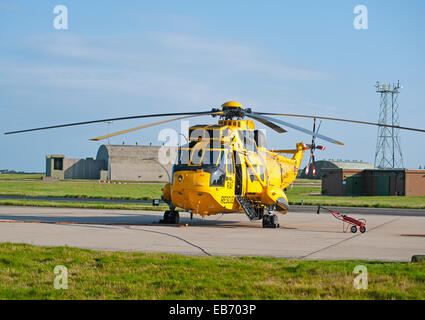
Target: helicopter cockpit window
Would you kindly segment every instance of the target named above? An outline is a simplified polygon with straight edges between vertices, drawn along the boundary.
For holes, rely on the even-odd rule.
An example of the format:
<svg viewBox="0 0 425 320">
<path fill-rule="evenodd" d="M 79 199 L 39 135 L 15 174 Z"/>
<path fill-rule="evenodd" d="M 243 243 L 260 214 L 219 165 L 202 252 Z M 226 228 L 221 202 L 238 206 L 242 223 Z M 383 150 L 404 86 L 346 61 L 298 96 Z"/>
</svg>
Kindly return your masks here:
<svg viewBox="0 0 425 320">
<path fill-rule="evenodd" d="M 189 140 L 192 141 L 198 141 L 204 138 L 204 134 L 205 130 L 201 129 L 190 129 L 189 132 Z"/>
<path fill-rule="evenodd" d="M 257 147 L 261 147 L 266 148 L 266 142 L 265 131 L 261 130 L 254 130 L 254 139 L 257 145 Z"/>
<path fill-rule="evenodd" d="M 255 181 L 257 180 L 256 176 L 253 171 L 251 167 L 247 167 L 248 171 L 248 174 L 250 178 L 251 182 Z M 257 171 L 257 166 L 255 165 L 253 165 L 254 170 Z"/>
<path fill-rule="evenodd" d="M 261 180 L 264 181 L 265 169 L 265 167 L 263 166 L 259 166 L 259 175 Z"/>
<path fill-rule="evenodd" d="M 190 143 L 179 148 L 177 158 L 174 166 L 173 167 L 173 172 L 188 170 L 196 170 L 200 169 L 206 172 L 210 173 L 210 186 L 219 187 L 224 187 L 226 179 L 226 170 L 229 172 L 233 172 L 233 156 L 231 150 L 228 148 L 209 148 L 210 144 L 206 141 L 196 141 L 195 144 Z"/>
<path fill-rule="evenodd" d="M 178 149 L 177 156 L 174 165 L 181 165 L 200 166 L 198 165 L 207 166 L 217 166 L 221 152 L 225 152 L 219 148 L 215 149 L 209 148 L 208 145 L 198 145 L 199 142 L 193 144 L 192 143 L 184 145 Z"/>
<path fill-rule="evenodd" d="M 205 149 L 203 154 L 202 159 L 199 164 L 200 164 L 203 166 L 216 166 L 219 158 L 220 153 L 220 149 Z M 194 165 L 193 160 L 191 164 Z"/>
<path fill-rule="evenodd" d="M 219 137 L 219 131 L 217 130 L 208 129 L 210 130 L 205 130 L 205 138 L 212 139 L 218 139 Z"/>
<path fill-rule="evenodd" d="M 193 148 L 191 151 L 191 160 L 190 164 L 193 165 L 200 165 L 202 160 L 202 158 L 204 154 L 204 149 L 202 148 Z"/>
<path fill-rule="evenodd" d="M 255 135 L 253 131 L 245 130 L 239 130 L 239 136 L 244 145 L 245 149 L 248 151 L 257 151 L 257 147 L 255 141 Z"/>
<path fill-rule="evenodd" d="M 262 181 L 264 181 L 264 178 L 265 170 L 264 166 L 261 166 L 253 165 L 253 167 L 255 171 Z M 252 167 L 248 167 L 248 174 L 250 178 L 251 182 L 255 181 L 259 181 L 258 180 L 256 176 L 251 168 Z"/>
<path fill-rule="evenodd" d="M 178 149 L 177 157 L 175 163 L 175 165 L 188 165 L 190 157 L 188 145 L 185 145 Z"/>
<path fill-rule="evenodd" d="M 226 152 L 223 150 L 220 154 L 219 163 L 218 161 L 218 166 L 222 171 L 226 172 Z"/>
<path fill-rule="evenodd" d="M 191 158 L 190 165 L 193 166 L 200 166 L 198 165 L 207 166 L 216 166 L 219 159 L 219 157 L 221 150 L 219 149 L 196 148 L 195 148 L 194 147 L 191 151 L 190 149 Z"/>
<path fill-rule="evenodd" d="M 226 173 L 226 164 L 225 151 L 222 151 L 219 159 L 218 166 L 211 172 L 210 181 L 210 186 L 223 187 L 225 183 Z"/>
<path fill-rule="evenodd" d="M 210 149 L 205 155 L 203 162 L 203 164 L 208 165 L 213 165 L 213 166 L 217 165 L 218 159 L 219 161 L 220 151 L 221 153 L 220 149 Z"/>
<path fill-rule="evenodd" d="M 227 172 L 230 173 L 234 173 L 233 160 L 233 153 L 229 151 L 225 153 L 227 154 Z"/>
</svg>

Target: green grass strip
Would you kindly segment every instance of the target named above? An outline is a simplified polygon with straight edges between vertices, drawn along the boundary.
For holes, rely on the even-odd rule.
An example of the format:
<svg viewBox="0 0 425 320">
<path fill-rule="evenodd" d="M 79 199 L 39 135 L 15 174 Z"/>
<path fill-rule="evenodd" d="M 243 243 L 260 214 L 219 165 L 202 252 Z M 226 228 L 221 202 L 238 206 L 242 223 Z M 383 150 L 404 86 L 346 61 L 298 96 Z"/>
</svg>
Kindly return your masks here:
<svg viewBox="0 0 425 320">
<path fill-rule="evenodd" d="M 364 261 L 318 261 L 248 257 L 219 257 L 185 256 L 157 253 L 106 252 L 64 247 L 41 247 L 23 244 L 0 243 L 0 298 L 5 299 L 425 299 L 425 263 L 378 262 Z M 68 290 L 58 290 L 54 288 L 54 267 L 63 264 L 68 270 Z M 368 289 L 354 289 L 353 282 L 356 276 L 353 272 L 356 265 L 364 265 L 368 272 Z"/>
<path fill-rule="evenodd" d="M 26 182 L 8 181 L 0 181 L 0 195 L 55 197 L 61 197 L 85 199 L 95 198 L 106 199 L 145 200 L 158 199 L 161 197 L 163 184 L 105 184 L 94 182 L 52 182 L 30 181 Z M 290 204 L 297 205 L 316 205 L 339 206 L 388 208 L 425 209 L 425 196 L 393 196 L 347 197 L 325 196 L 321 195 L 321 187 L 307 186 L 309 187 L 289 187 L 286 191 Z M 63 203 L 54 206 L 68 206 Z M 127 204 L 121 206 L 127 208 Z M 40 202 L 34 202 L 35 205 Z M 13 204 L 10 200 L 8 203 Z"/>
</svg>

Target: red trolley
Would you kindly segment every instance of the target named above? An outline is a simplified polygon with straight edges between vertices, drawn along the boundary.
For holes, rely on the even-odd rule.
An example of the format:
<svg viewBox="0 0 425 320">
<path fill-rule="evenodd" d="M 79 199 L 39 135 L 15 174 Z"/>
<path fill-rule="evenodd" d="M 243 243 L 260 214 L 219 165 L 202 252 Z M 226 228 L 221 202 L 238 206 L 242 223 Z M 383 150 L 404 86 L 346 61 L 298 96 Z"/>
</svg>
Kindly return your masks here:
<svg viewBox="0 0 425 320">
<path fill-rule="evenodd" d="M 347 231 L 349 226 L 351 225 L 351 232 L 356 234 L 358 227 L 361 233 L 363 233 L 366 231 L 366 220 L 364 219 L 355 219 L 346 215 L 340 213 L 327 208 L 326 207 L 318 206 L 317 213 L 318 214 L 320 213 L 320 209 L 324 209 L 331 213 L 333 217 L 343 222 L 343 232 Z M 345 227 L 346 222 L 347 223 L 347 227 Z"/>
</svg>

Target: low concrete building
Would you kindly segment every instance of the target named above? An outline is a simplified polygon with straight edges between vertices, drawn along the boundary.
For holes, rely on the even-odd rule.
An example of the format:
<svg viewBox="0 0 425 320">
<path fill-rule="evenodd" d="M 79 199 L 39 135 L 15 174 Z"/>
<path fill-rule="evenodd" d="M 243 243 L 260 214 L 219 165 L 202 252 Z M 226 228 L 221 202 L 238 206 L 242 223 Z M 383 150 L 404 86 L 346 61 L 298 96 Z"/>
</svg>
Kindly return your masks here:
<svg viewBox="0 0 425 320">
<path fill-rule="evenodd" d="M 336 196 L 381 196 L 396 195 L 419 196 L 425 196 L 425 170 L 391 169 L 375 169 L 371 170 L 349 169 L 334 169 L 324 169 L 322 177 L 322 194 Z"/>
<path fill-rule="evenodd" d="M 81 159 L 75 159 L 67 158 L 63 155 L 46 155 L 46 177 L 51 177 L 59 179 L 100 179 L 100 170 L 104 169 L 105 164 L 103 160 L 94 160 L 93 158 Z"/>
<path fill-rule="evenodd" d="M 176 147 L 172 147 L 164 154 L 168 159 L 168 163 L 162 165 L 157 156 L 166 149 L 160 149 L 160 146 L 146 146 L 114 145 L 102 145 L 98 150 L 96 158 L 76 159 L 67 158 L 63 155 L 46 155 L 46 177 L 61 179 L 81 179 L 133 181 L 153 181 L 168 182 L 170 178 L 176 151 Z"/>
</svg>

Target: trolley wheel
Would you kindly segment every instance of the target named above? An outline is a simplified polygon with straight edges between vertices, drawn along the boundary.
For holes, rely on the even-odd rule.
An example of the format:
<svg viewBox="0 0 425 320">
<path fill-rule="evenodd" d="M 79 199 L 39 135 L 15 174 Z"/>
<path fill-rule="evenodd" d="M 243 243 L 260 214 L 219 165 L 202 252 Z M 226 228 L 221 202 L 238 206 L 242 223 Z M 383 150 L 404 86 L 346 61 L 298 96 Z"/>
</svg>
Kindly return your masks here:
<svg viewBox="0 0 425 320">
<path fill-rule="evenodd" d="M 366 227 L 365 226 L 361 226 L 363 227 L 360 227 L 360 232 L 363 233 L 366 231 Z"/>
<path fill-rule="evenodd" d="M 351 232 L 354 233 L 358 232 L 357 231 L 357 227 L 356 226 L 352 226 L 351 228 Z"/>
</svg>

